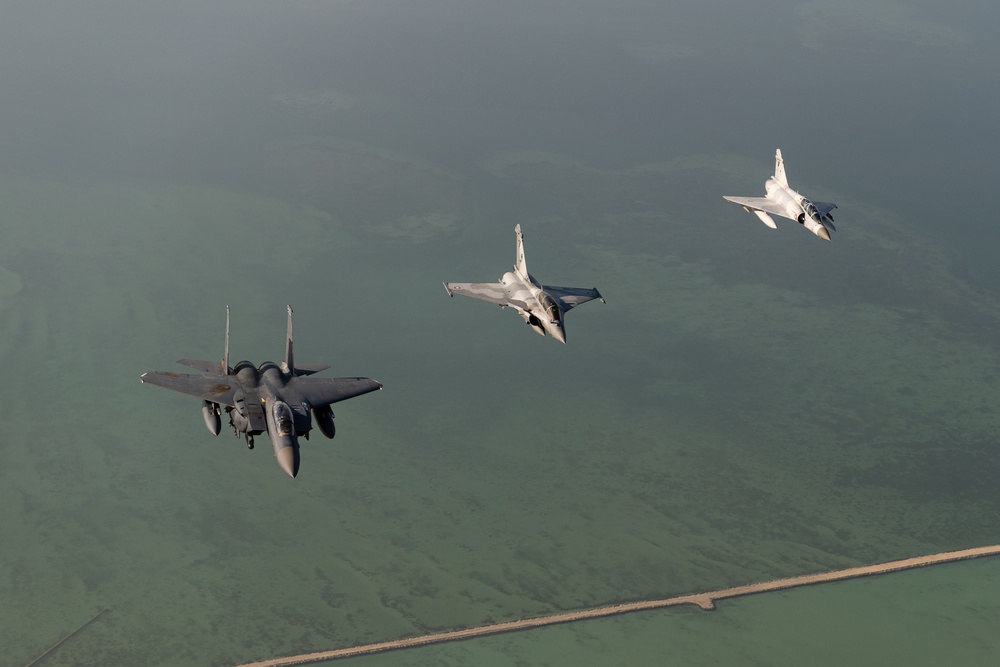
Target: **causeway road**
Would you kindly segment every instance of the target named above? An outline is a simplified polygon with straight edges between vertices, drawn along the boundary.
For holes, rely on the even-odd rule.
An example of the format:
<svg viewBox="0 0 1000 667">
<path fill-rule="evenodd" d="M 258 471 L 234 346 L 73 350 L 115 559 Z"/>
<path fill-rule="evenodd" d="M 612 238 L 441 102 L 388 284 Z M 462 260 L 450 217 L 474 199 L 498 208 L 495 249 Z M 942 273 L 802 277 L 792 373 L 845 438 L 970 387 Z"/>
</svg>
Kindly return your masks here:
<svg viewBox="0 0 1000 667">
<path fill-rule="evenodd" d="M 717 601 L 724 599 L 868 576 L 884 574 L 921 567 L 990 556 L 1000 555 L 1000 545 L 994 545 L 940 553 L 871 565 L 775 580 L 689 595 L 605 606 L 597 608 L 493 624 L 420 636 L 242 664 L 235 667 L 286 667 L 320 662 L 475 638 L 646 610 L 682 605 L 695 605 L 706 610 L 714 609 Z"/>
</svg>

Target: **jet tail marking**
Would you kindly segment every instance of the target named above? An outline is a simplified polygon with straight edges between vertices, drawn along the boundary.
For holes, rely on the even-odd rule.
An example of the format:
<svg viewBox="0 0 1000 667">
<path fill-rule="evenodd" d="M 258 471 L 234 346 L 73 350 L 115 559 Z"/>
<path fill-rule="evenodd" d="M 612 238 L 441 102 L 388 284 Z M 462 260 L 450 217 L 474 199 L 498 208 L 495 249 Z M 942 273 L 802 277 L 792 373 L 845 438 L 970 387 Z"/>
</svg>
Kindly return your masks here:
<svg viewBox="0 0 1000 667">
<path fill-rule="evenodd" d="M 785 187 L 789 187 L 785 171 L 783 160 L 780 149 L 776 150 L 775 158 L 776 162 L 775 167 L 774 179 L 779 183 Z"/>
<path fill-rule="evenodd" d="M 516 240 L 516 253 L 514 271 L 527 280 L 529 275 L 526 268 L 526 264 L 524 255 L 523 240 L 523 235 L 519 224 L 517 224 L 515 228 Z"/>
<path fill-rule="evenodd" d="M 220 366 L 220 374 L 224 375 L 228 375 L 229 371 L 229 348 L 230 326 L 230 308 L 227 303 L 226 310 L 226 328 L 224 346 L 224 354 Z"/>
<path fill-rule="evenodd" d="M 286 339 L 286 348 L 285 359 L 283 365 L 283 370 L 289 375 L 295 375 L 293 351 L 292 308 L 288 304 L 287 309 L 288 317 Z"/>
</svg>

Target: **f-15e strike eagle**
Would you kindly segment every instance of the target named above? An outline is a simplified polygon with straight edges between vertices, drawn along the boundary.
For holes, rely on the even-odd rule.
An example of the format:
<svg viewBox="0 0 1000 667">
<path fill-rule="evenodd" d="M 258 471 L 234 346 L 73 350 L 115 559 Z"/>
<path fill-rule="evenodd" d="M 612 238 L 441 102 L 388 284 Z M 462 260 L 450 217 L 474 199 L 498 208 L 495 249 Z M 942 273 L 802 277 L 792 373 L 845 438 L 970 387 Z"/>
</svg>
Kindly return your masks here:
<svg viewBox="0 0 1000 667">
<path fill-rule="evenodd" d="M 229 367 L 229 310 L 228 305 L 224 355 L 221 362 L 181 359 L 177 362 L 210 374 L 206 375 L 181 374 L 170 372 L 150 372 L 142 374 L 141 381 L 198 397 L 203 400 L 202 413 L 207 429 L 216 437 L 221 429 L 221 415 L 224 408 L 235 435 L 244 437 L 249 448 L 254 448 L 254 436 L 266 432 L 271 441 L 276 459 L 284 472 L 294 478 L 298 472 L 300 461 L 298 437 L 308 437 L 314 416 L 321 432 L 328 438 L 334 438 L 335 428 L 331 404 L 383 388 L 380 383 L 369 378 L 357 377 L 328 379 L 304 377 L 329 368 L 321 364 L 293 364 L 292 309 L 288 306 L 288 317 L 285 360 L 281 365 L 268 361 L 256 367 L 250 361 L 241 361 L 233 367 Z"/>
<path fill-rule="evenodd" d="M 820 238 L 830 241 L 830 233 L 835 231 L 831 211 L 837 207 L 835 203 L 813 202 L 790 188 L 785 173 L 782 155 L 780 149 L 775 154 L 776 162 L 774 176 L 767 180 L 765 184 L 766 197 L 742 197 L 724 196 L 725 200 L 742 205 L 746 211 L 754 213 L 764 224 L 772 228 L 776 228 L 776 224 L 769 214 L 772 214 L 795 220 Z"/>
<path fill-rule="evenodd" d="M 594 299 L 605 300 L 596 288 L 588 289 L 582 288 L 543 286 L 526 269 L 521 228 L 519 224 L 515 226 L 516 242 L 516 258 L 513 270 L 503 274 L 498 283 L 442 283 L 449 296 L 462 295 L 498 304 L 502 308 L 513 307 L 531 328 L 543 336 L 547 333 L 560 342 L 565 344 L 564 314 L 574 307 Z"/>
</svg>

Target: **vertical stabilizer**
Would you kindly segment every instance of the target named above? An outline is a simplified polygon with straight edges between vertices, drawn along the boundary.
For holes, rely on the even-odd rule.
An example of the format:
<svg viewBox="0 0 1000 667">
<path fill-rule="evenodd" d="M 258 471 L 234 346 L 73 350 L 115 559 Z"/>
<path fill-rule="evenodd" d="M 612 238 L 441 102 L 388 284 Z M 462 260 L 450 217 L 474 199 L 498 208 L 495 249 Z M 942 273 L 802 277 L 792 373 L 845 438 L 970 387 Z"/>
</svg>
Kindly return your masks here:
<svg viewBox="0 0 1000 667">
<path fill-rule="evenodd" d="M 230 309 L 227 303 L 226 312 L 226 326 L 224 346 L 224 354 L 220 366 L 220 374 L 224 375 L 228 375 L 230 370 L 229 363 L 229 346 L 230 324 Z"/>
<path fill-rule="evenodd" d="M 293 341 L 292 318 L 292 308 L 288 304 L 287 309 L 288 317 L 286 339 L 286 344 L 285 359 L 283 365 L 283 370 L 289 375 L 294 375 Z"/>
<path fill-rule="evenodd" d="M 516 253 L 514 269 L 516 273 L 520 274 L 523 278 L 527 279 L 529 275 L 526 267 L 523 244 L 523 235 L 519 224 L 517 224 L 515 228 L 516 240 Z"/>
<path fill-rule="evenodd" d="M 788 182 L 786 176 L 782 155 L 780 149 L 776 150 L 775 158 L 776 162 L 775 167 L 774 179 L 783 186 L 788 187 Z"/>
</svg>

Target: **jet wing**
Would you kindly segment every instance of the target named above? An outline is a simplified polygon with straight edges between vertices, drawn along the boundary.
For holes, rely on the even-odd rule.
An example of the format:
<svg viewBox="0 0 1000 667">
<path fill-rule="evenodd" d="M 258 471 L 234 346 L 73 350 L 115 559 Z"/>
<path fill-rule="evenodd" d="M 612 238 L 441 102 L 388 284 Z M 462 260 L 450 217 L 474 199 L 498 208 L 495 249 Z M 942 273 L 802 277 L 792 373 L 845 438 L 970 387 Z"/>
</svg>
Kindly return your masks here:
<svg viewBox="0 0 1000 667">
<path fill-rule="evenodd" d="M 453 296 L 457 294 L 474 298 L 498 304 L 505 307 L 509 302 L 501 283 L 443 283 L 445 289 L 449 296 Z"/>
<path fill-rule="evenodd" d="M 600 299 L 603 303 L 605 300 L 596 288 L 591 289 L 568 287 L 542 286 L 544 291 L 561 302 L 563 306 L 563 311 L 568 311 L 574 307 L 595 299 Z"/>
<path fill-rule="evenodd" d="M 822 216 L 827 215 L 833 210 L 837 208 L 837 204 L 826 202 L 819 202 L 813 201 L 812 203 L 815 205 L 821 217 Z"/>
<path fill-rule="evenodd" d="M 217 375 L 196 375 L 167 372 L 149 372 L 143 374 L 140 378 L 142 382 L 152 384 L 207 400 L 218 404 L 230 406 L 234 405 L 234 395 L 238 387 L 234 385 L 229 377 Z"/>
<path fill-rule="evenodd" d="M 299 402 L 307 402 L 311 408 L 321 407 L 377 390 L 382 389 L 382 384 L 369 378 L 360 377 L 338 378 L 324 378 L 296 377 L 289 381 L 282 392 L 282 398 L 290 403 Z"/>
<path fill-rule="evenodd" d="M 766 197 L 740 197 L 724 196 L 725 200 L 735 203 L 750 209 L 759 210 L 774 215 L 791 219 L 787 214 L 784 208 L 778 205 L 772 200 Z"/>
</svg>

